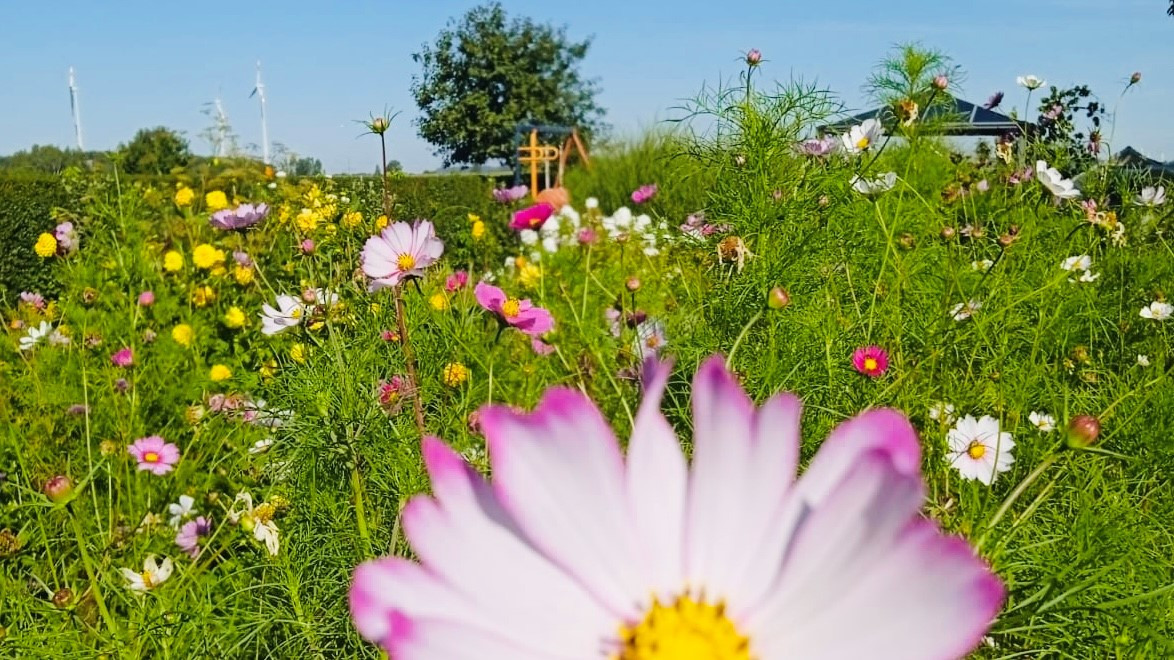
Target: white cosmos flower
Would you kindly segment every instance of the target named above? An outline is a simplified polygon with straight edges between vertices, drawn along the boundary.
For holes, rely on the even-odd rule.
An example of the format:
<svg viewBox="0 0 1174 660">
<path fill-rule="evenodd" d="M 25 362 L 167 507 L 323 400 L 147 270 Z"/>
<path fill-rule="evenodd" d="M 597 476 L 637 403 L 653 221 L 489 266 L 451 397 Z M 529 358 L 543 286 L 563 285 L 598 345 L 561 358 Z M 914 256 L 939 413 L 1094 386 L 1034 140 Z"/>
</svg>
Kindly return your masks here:
<svg viewBox="0 0 1174 660">
<path fill-rule="evenodd" d="M 1144 354 L 1138 354 L 1136 360 L 1138 365 L 1142 367 L 1147 367 L 1151 364 L 1149 356 Z"/>
<path fill-rule="evenodd" d="M 187 495 L 180 495 L 177 503 L 168 504 L 168 511 L 170 515 L 169 523 L 171 527 L 178 528 L 179 524 L 183 519 L 192 515 L 197 512 L 193 509 L 194 503 L 194 498 Z"/>
<path fill-rule="evenodd" d="M 1135 204 L 1142 206 L 1160 206 L 1164 204 L 1166 200 L 1164 186 L 1159 186 L 1155 187 L 1144 187 L 1141 192 L 1135 200 Z"/>
<path fill-rule="evenodd" d="M 893 188 L 897 180 L 897 176 L 895 172 L 889 172 L 870 179 L 854 175 L 851 180 L 851 184 L 854 190 L 868 196 L 874 196 L 887 191 Z"/>
<path fill-rule="evenodd" d="M 53 330 L 49 323 L 45 321 L 41 321 L 39 325 L 29 327 L 27 334 L 19 339 L 19 351 L 25 351 L 30 350 L 48 336 Z"/>
<path fill-rule="evenodd" d="M 263 335 L 275 335 L 299 324 L 304 314 L 304 307 L 302 301 L 297 297 L 283 294 L 276 297 L 276 308 L 268 304 L 263 304 L 263 310 L 261 314 Z"/>
<path fill-rule="evenodd" d="M 984 260 L 974 261 L 971 263 L 973 269 L 980 272 L 984 272 L 990 269 L 994 264 L 993 260 L 989 259 L 982 259 Z"/>
<path fill-rule="evenodd" d="M 1044 413 L 1034 411 L 1029 414 L 1029 420 L 1040 432 L 1049 433 L 1056 429 L 1054 416 Z"/>
<path fill-rule="evenodd" d="M 339 298 L 338 294 L 326 288 L 313 288 L 308 290 L 310 296 L 315 304 L 324 307 L 333 307 L 338 304 Z"/>
<path fill-rule="evenodd" d="M 519 238 L 523 245 L 532 246 L 538 242 L 539 238 L 538 232 L 530 229 L 525 229 L 519 232 Z"/>
<path fill-rule="evenodd" d="M 254 538 L 263 543 L 271 556 L 277 556 L 279 549 L 279 531 L 275 523 L 272 519 L 273 507 L 269 502 L 255 506 L 250 492 L 240 492 L 236 496 L 232 505 L 227 512 L 227 516 L 233 524 L 240 523 L 247 529 L 251 525 Z"/>
<path fill-rule="evenodd" d="M 1081 275 L 1075 280 L 1070 279 L 1071 282 L 1090 283 L 1096 281 L 1100 277 L 1100 273 L 1094 273 L 1090 270 L 1086 270 L 1081 273 Z"/>
<path fill-rule="evenodd" d="M 647 319 L 636 326 L 636 337 L 633 342 L 633 351 L 642 359 L 659 356 L 667 344 L 664 321 L 656 319 Z"/>
<path fill-rule="evenodd" d="M 848 132 L 840 137 L 844 148 L 848 153 L 857 154 L 867 150 L 883 137 L 884 133 L 882 125 L 878 120 L 870 118 L 858 125 L 851 127 Z"/>
<path fill-rule="evenodd" d="M 951 309 L 950 314 L 955 321 L 962 321 L 968 319 L 976 312 L 982 308 L 982 302 L 973 299 L 964 303 L 960 303 L 956 305 Z"/>
<path fill-rule="evenodd" d="M 1079 270 L 1086 270 L 1090 269 L 1092 265 L 1092 261 L 1090 256 L 1086 254 L 1067 258 L 1061 263 L 1061 268 L 1066 271 L 1073 272 Z"/>
<path fill-rule="evenodd" d="M 584 201 L 585 208 L 590 209 L 597 209 L 599 206 L 599 202 L 597 198 L 593 197 L 589 197 Z"/>
<path fill-rule="evenodd" d="M 1158 301 L 1154 301 L 1147 306 L 1142 308 L 1139 313 L 1141 317 L 1154 320 L 1163 321 L 1169 318 L 1174 312 L 1174 306 L 1169 303 Z"/>
<path fill-rule="evenodd" d="M 1046 81 L 1034 75 L 1024 75 L 1018 76 L 1016 80 L 1017 84 L 1029 90 L 1035 90 L 1045 85 Z"/>
<path fill-rule="evenodd" d="M 542 246 L 545 251 L 552 253 L 558 251 L 559 247 L 559 242 L 557 237 L 553 236 L 548 236 L 542 240 Z"/>
<path fill-rule="evenodd" d="M 120 572 L 128 582 L 127 586 L 130 590 L 138 592 L 146 592 L 159 586 L 169 578 L 173 571 L 173 561 L 169 558 L 164 558 L 161 564 L 156 564 L 155 555 L 147 555 L 142 573 L 129 568 L 121 568 Z"/>
<path fill-rule="evenodd" d="M 1008 471 L 1015 460 L 1011 452 L 1015 445 L 1010 433 L 1002 432 L 998 420 L 990 416 L 984 416 L 976 420 L 971 414 L 960 418 L 947 435 L 951 465 L 966 479 L 977 480 L 987 485 L 991 485 L 1000 473 Z"/>
<path fill-rule="evenodd" d="M 255 442 L 253 446 L 249 448 L 248 453 L 253 454 L 260 454 L 268 451 L 274 443 L 274 439 L 271 437 L 266 437 Z"/>
<path fill-rule="evenodd" d="M 1081 193 L 1075 186 L 1073 180 L 1064 178 L 1056 168 L 1048 166 L 1044 160 L 1038 160 L 1036 164 L 1037 179 L 1058 199 L 1075 199 L 1080 197 Z"/>
<path fill-rule="evenodd" d="M 935 421 L 950 423 L 955 419 L 955 406 L 951 404 L 943 402 L 937 402 L 929 408 L 928 414 L 930 418 Z"/>
</svg>

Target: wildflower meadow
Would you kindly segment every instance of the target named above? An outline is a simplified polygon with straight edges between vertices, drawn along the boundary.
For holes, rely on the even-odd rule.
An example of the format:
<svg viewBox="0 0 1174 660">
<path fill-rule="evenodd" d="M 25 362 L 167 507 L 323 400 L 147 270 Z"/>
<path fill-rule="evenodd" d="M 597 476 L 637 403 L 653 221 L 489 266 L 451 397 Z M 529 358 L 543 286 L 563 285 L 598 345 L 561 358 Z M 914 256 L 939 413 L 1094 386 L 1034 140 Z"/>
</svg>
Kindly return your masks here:
<svg viewBox="0 0 1174 660">
<path fill-rule="evenodd" d="M 31 264 L 21 287 L 4 292 L 0 363 L 0 657 L 712 658 L 1162 658 L 1174 656 L 1174 426 L 1174 256 L 1169 181 L 1113 160 L 1106 118 L 1078 139 L 1084 107 L 1032 75 L 1007 84 L 1021 100 L 1020 129 L 963 144 L 941 134 L 958 71 L 944 56 L 909 48 L 876 78 L 891 111 L 854 121 L 833 92 L 802 81 L 779 82 L 764 52 L 746 52 L 738 75 L 689 99 L 674 122 L 602 147 L 568 171 L 564 185 L 537 191 L 507 176 L 299 176 L 247 159 L 135 177 L 117 167 L 65 169 L 32 232 L 3 248 Z M 365 120 L 363 139 L 376 159 L 387 152 L 390 114 Z"/>
</svg>

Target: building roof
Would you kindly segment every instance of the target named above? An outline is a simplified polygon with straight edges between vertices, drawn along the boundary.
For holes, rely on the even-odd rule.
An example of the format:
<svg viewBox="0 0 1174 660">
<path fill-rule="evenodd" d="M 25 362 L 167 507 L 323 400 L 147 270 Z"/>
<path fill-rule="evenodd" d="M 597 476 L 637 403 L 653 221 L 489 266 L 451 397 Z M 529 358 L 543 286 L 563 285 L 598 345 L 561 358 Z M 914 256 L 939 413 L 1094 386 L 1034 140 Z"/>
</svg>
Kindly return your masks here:
<svg viewBox="0 0 1174 660">
<path fill-rule="evenodd" d="M 1030 131 L 1034 126 L 1027 122 L 1018 121 L 997 111 L 988 109 L 964 100 L 953 97 L 953 103 L 936 104 L 923 114 L 923 118 L 929 120 L 945 120 L 940 129 L 943 134 L 965 136 L 1000 136 L 1008 133 Z M 867 119 L 878 119 L 888 127 L 898 121 L 891 108 L 881 107 L 849 117 L 838 122 L 820 127 L 821 133 L 836 132 L 843 132 Z"/>
</svg>

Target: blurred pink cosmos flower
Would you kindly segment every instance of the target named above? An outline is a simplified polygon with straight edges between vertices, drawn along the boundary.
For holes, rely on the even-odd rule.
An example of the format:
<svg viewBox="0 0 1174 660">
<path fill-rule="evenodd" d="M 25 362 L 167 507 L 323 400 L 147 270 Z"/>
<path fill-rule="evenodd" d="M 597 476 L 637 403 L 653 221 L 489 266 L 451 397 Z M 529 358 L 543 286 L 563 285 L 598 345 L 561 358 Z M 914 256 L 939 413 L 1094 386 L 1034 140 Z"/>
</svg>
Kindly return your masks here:
<svg viewBox="0 0 1174 660">
<path fill-rule="evenodd" d="M 503 204 L 508 204 L 522 199 L 528 194 L 529 190 L 527 186 L 523 185 L 519 185 L 508 188 L 495 188 L 493 191 L 493 196 L 496 201 Z"/>
<path fill-rule="evenodd" d="M 67 222 L 59 223 L 55 228 L 54 235 L 58 243 L 58 255 L 64 255 L 73 254 L 78 248 L 78 239 L 76 231 L 72 222 Z"/>
<path fill-rule="evenodd" d="M 398 375 L 393 375 L 389 380 L 380 382 L 378 389 L 378 400 L 381 407 L 387 412 L 392 413 L 398 411 L 402 403 L 402 396 L 406 391 L 406 382 L 404 378 Z"/>
<path fill-rule="evenodd" d="M 876 378 L 882 375 L 888 368 L 889 364 L 887 352 L 878 346 L 872 345 L 859 348 L 852 354 L 852 362 L 855 369 L 859 372 L 871 378 Z"/>
<path fill-rule="evenodd" d="M 169 443 L 159 436 L 150 436 L 138 439 L 132 444 L 128 446 L 128 451 L 137 462 L 137 469 L 148 471 L 156 475 L 163 475 L 171 471 L 180 458 L 180 453 L 178 448 L 175 444 Z"/>
<path fill-rule="evenodd" d="M 499 322 L 505 325 L 511 326 L 532 337 L 538 337 L 552 329 L 554 325 L 554 319 L 550 312 L 544 308 L 536 307 L 527 299 L 508 298 L 501 288 L 479 281 L 474 290 L 475 298 L 483 308 L 497 315 Z"/>
<path fill-rule="evenodd" d="M 133 353 L 132 349 L 128 347 L 124 347 L 111 355 L 111 361 L 114 366 L 121 367 L 130 367 L 133 363 Z"/>
<path fill-rule="evenodd" d="M 582 229 L 578 232 L 577 239 L 581 245 L 588 245 L 594 243 L 597 239 L 597 234 L 594 229 L 587 227 Z"/>
<path fill-rule="evenodd" d="M 459 270 L 448 276 L 445 283 L 445 290 L 450 293 L 457 291 L 466 287 L 468 283 L 468 273 L 463 270 Z"/>
<path fill-rule="evenodd" d="M 269 211 L 268 205 L 264 203 L 256 205 L 246 203 L 231 209 L 225 209 L 215 212 L 210 219 L 210 224 L 215 228 L 227 231 L 240 231 L 248 228 L 258 223 L 268 215 Z"/>
<path fill-rule="evenodd" d="M 249 267 L 253 266 L 253 261 L 246 251 L 235 251 L 232 253 L 235 262 L 239 265 L 245 267 Z"/>
<path fill-rule="evenodd" d="M 367 240 L 362 251 L 362 269 L 371 280 L 369 287 L 371 291 L 397 286 L 404 279 L 423 276 L 425 270 L 443 254 L 444 244 L 436 236 L 432 222 L 421 220 L 412 225 L 405 222 L 397 222 L 385 228 L 379 235 L 373 236 Z"/>
<path fill-rule="evenodd" d="M 651 200 L 658 193 L 658 186 L 655 184 L 647 184 L 641 186 L 631 193 L 631 200 L 636 204 L 643 204 Z"/>
<path fill-rule="evenodd" d="M 140 293 L 137 300 L 137 304 L 142 307 L 148 307 L 154 304 L 155 300 L 155 295 L 152 291 L 148 290 Z"/>
<path fill-rule="evenodd" d="M 799 151 L 805 155 L 817 157 L 829 155 L 835 151 L 838 145 L 838 141 L 835 136 L 824 136 L 826 137 L 809 139 L 802 142 L 799 146 Z"/>
<path fill-rule="evenodd" d="M 316 246 L 315 242 L 311 238 L 307 238 L 302 240 L 300 244 L 300 249 L 303 254 L 311 254 L 315 252 Z"/>
<path fill-rule="evenodd" d="M 200 553 L 199 540 L 211 533 L 211 523 L 205 516 L 200 516 L 183 524 L 178 530 L 175 541 L 177 545 L 193 559 L 197 558 Z"/>
<path fill-rule="evenodd" d="M 42 295 L 36 292 L 22 291 L 19 295 L 20 301 L 38 310 L 44 310 L 46 307 L 46 303 Z"/>
<path fill-rule="evenodd" d="M 403 528 L 419 562 L 386 556 L 357 567 L 348 598 L 357 630 L 397 658 L 636 658 L 653 643 L 702 657 L 909 659 L 962 657 L 979 643 L 1004 599 L 1004 587 L 964 540 L 946 536 L 920 513 L 924 499 L 919 439 L 904 415 L 892 410 L 870 410 L 836 427 L 798 480 L 801 405 L 794 395 L 779 394 L 757 409 L 717 356 L 703 363 L 693 383 L 694 456 L 690 465 L 660 407 L 670 368 L 652 359 L 646 364 L 644 398 L 635 419 L 626 458 L 601 412 L 582 392 L 550 388 L 532 414 L 490 405 L 479 416 L 488 444 L 492 481 L 487 481 L 442 441 L 426 436 L 422 450 L 434 494 L 414 496 L 402 513 Z"/>
<path fill-rule="evenodd" d="M 540 203 L 518 211 L 513 214 L 510 224 L 510 228 L 518 231 L 527 230 L 538 230 L 550 218 L 554 210 L 553 205 L 546 203 Z"/>
</svg>

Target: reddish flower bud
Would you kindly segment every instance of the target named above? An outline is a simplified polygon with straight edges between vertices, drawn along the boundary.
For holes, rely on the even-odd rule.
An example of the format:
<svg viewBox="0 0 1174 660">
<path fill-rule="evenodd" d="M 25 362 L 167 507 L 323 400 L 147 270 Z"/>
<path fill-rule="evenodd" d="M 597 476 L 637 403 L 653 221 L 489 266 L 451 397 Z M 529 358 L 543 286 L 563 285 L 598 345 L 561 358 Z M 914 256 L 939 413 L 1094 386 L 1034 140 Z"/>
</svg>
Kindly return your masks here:
<svg viewBox="0 0 1174 660">
<path fill-rule="evenodd" d="M 1089 415 L 1078 415 L 1070 420 L 1067 433 L 1067 445 L 1072 448 L 1085 448 L 1091 446 L 1097 441 L 1102 426 L 1096 417 Z"/>
<path fill-rule="evenodd" d="M 791 302 L 791 298 L 787 290 L 781 287 L 774 287 L 769 292 L 767 298 L 767 303 L 769 307 L 776 310 L 786 308 Z"/>
<path fill-rule="evenodd" d="M 639 290 L 641 286 L 641 282 L 638 278 L 633 276 L 627 279 L 625 285 L 628 290 L 632 292 Z"/>
<path fill-rule="evenodd" d="M 760 64 L 762 60 L 762 53 L 757 49 L 751 49 L 746 53 L 745 60 L 748 66 L 756 66 Z"/>
<path fill-rule="evenodd" d="M 71 494 L 73 489 L 73 482 L 68 476 L 62 475 L 57 475 L 48 480 L 44 485 L 43 490 L 50 500 L 56 503 L 64 502 Z"/>
</svg>

